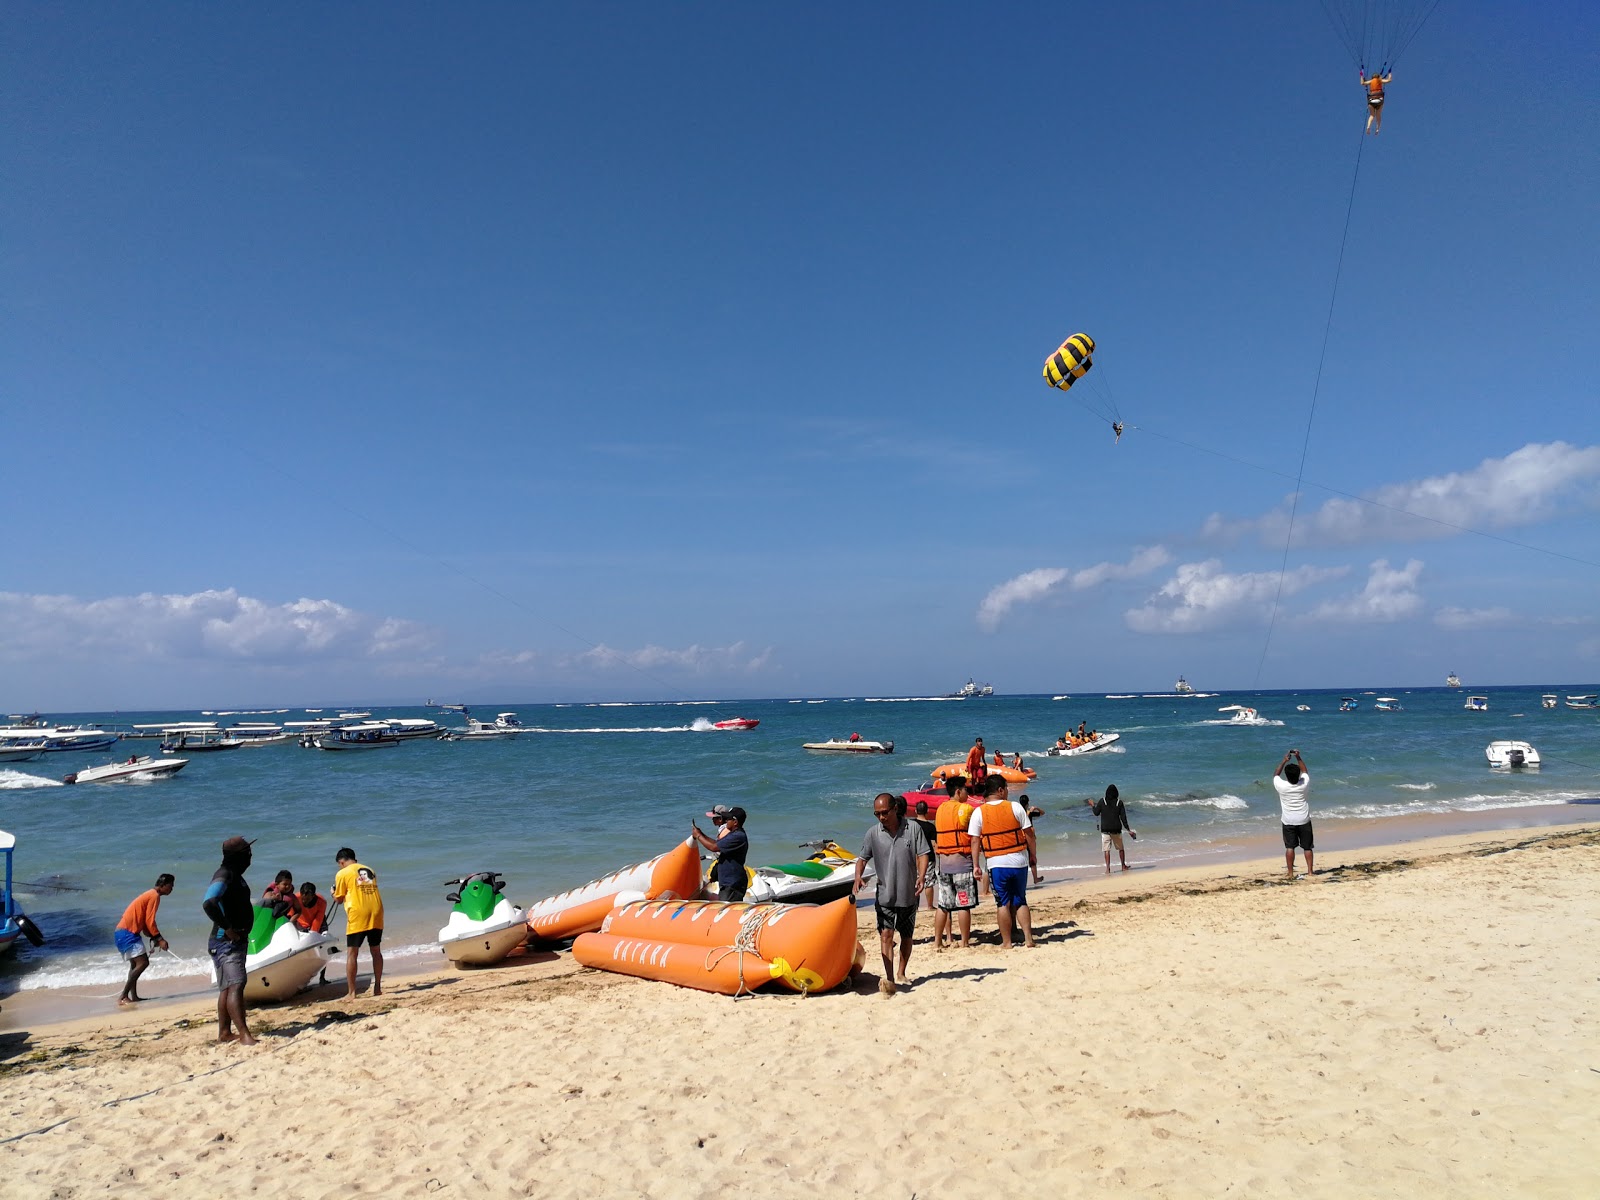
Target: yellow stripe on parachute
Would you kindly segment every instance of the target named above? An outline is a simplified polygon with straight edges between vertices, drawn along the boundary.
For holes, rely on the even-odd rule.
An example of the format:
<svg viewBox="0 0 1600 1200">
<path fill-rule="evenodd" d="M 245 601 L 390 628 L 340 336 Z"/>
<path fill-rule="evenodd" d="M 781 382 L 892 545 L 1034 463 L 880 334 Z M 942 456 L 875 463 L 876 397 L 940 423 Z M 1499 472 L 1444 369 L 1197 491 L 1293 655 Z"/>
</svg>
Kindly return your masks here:
<svg viewBox="0 0 1600 1200">
<path fill-rule="evenodd" d="M 1086 334 L 1078 333 L 1066 339 L 1044 364 L 1043 375 L 1049 385 L 1064 391 L 1068 390 L 1075 380 L 1083 377 L 1092 367 L 1091 356 L 1095 347 L 1093 339 Z"/>
</svg>

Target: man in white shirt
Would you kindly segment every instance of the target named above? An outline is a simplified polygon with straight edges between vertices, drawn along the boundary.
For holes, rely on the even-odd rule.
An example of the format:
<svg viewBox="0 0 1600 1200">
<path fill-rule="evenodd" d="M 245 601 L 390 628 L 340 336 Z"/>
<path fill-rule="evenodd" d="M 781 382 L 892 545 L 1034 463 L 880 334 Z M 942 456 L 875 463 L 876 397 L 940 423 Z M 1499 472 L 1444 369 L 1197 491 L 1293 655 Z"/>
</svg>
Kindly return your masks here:
<svg viewBox="0 0 1600 1200">
<path fill-rule="evenodd" d="M 1306 874 L 1314 874 L 1313 831 L 1307 796 L 1310 780 L 1304 761 L 1296 748 L 1287 752 L 1274 775 L 1273 782 L 1280 801 L 1282 829 L 1287 875 L 1290 880 L 1295 879 L 1295 851 L 1297 847 L 1305 852 Z"/>
</svg>

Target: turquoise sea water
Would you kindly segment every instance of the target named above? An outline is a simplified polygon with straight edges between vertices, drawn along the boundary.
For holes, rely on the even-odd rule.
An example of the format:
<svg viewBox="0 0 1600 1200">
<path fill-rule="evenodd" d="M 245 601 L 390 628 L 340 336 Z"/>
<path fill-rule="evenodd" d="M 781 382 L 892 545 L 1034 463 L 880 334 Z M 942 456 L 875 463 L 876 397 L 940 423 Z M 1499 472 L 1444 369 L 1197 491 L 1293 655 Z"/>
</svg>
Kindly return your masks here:
<svg viewBox="0 0 1600 1200">
<path fill-rule="evenodd" d="M 667 850 L 715 803 L 739 804 L 750 812 L 751 863 L 793 861 L 802 841 L 832 836 L 853 849 L 869 824 L 872 794 L 916 787 L 940 764 L 962 760 L 975 735 L 1039 772 L 1027 794 L 1040 808 L 1041 861 L 1052 882 L 1100 869 L 1097 833 L 1083 800 L 1116 782 L 1140 837 L 1131 854 L 1142 865 L 1170 864 L 1216 853 L 1220 843 L 1276 832 L 1278 813 L 1270 778 L 1285 749 L 1299 747 L 1309 765 L 1319 846 L 1333 844 L 1340 825 L 1382 817 L 1565 804 L 1600 795 L 1600 712 L 1540 708 L 1540 694 L 1591 692 L 1583 684 L 1487 689 L 1489 712 L 1465 711 L 1466 691 L 1439 689 L 1357 693 L 1359 711 L 1338 713 L 1339 692 L 1268 692 L 1189 696 L 998 697 L 961 701 L 906 699 L 769 700 L 698 704 L 496 705 L 483 710 L 515 709 L 530 731 L 512 740 L 449 742 L 418 740 L 371 752 L 331 753 L 284 744 L 197 755 L 171 779 L 63 786 L 68 771 L 156 750 L 151 741 L 122 742 L 115 751 L 0 766 L 0 826 L 17 836 L 18 897 L 50 941 L 40 949 L 22 943 L 0 963 L 0 991 L 104 984 L 112 994 L 124 973 L 110 935 L 126 904 L 165 870 L 179 878 L 159 917 L 178 957 L 155 956 L 152 978 L 203 973 L 205 922 L 198 903 L 228 835 L 259 839 L 249 881 L 257 894 L 279 868 L 329 890 L 337 848 L 350 844 L 378 873 L 387 909 L 386 950 L 391 958 L 439 957 L 432 939 L 446 914 L 443 881 L 474 870 L 499 870 L 522 905 Z M 1080 722 L 1123 735 L 1109 750 L 1072 759 L 1045 756 L 1057 735 Z M 1487 769 L 1483 747 L 1499 737 L 1530 741 L 1544 757 L 1541 770 L 1510 774 Z M 896 743 L 890 756 L 808 754 L 800 743 L 855 733 Z M 61 722 L 149 723 L 210 718 L 192 712 L 51 714 Z M 1263 727 L 1230 726 L 1225 704 L 1248 704 L 1274 723 Z M 717 731 L 709 722 L 737 715 L 761 720 L 755 731 Z M 462 718 L 420 708 L 375 711 L 376 716 L 431 716 L 448 727 Z M 1374 711 L 1377 694 L 1396 696 L 1404 712 Z M 220 720 L 308 720 L 293 711 Z"/>
</svg>

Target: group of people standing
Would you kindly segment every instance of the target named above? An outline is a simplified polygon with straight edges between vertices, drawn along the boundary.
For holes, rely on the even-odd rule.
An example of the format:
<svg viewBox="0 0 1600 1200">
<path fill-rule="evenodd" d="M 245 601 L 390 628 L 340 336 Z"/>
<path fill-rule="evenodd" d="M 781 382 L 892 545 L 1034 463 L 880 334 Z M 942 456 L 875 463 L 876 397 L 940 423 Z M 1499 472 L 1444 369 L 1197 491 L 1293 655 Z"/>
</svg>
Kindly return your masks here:
<svg viewBox="0 0 1600 1200">
<path fill-rule="evenodd" d="M 204 894 L 200 907 L 213 924 L 206 943 L 218 980 L 218 1041 L 253 1045 L 256 1041 L 247 1024 L 243 994 L 247 978 L 246 959 L 256 910 L 245 874 L 253 861 L 253 842 L 232 836 L 221 844 L 222 859 Z M 342 846 L 337 853 L 332 907 L 346 912 L 347 999 L 355 999 L 359 949 L 365 944 L 370 952 L 374 996 L 382 994 L 382 959 L 383 905 L 375 871 L 358 861 L 352 848 Z M 137 983 L 149 963 L 149 946 L 170 950 L 155 920 L 162 899 L 173 892 L 176 877 L 163 872 L 153 887 L 132 900 L 113 935 L 118 951 L 129 964 L 129 973 L 118 1004 L 139 1003 Z M 308 932 L 325 932 L 332 910 L 311 881 L 295 888 L 291 872 L 281 870 L 263 892 L 260 907 Z"/>
</svg>

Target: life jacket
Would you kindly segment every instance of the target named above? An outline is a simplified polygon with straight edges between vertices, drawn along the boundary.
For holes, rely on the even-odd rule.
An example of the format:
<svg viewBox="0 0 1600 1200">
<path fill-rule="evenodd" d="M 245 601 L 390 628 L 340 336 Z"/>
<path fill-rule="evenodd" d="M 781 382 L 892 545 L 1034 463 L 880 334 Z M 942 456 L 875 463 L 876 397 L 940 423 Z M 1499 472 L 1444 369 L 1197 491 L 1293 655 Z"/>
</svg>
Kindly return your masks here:
<svg viewBox="0 0 1600 1200">
<path fill-rule="evenodd" d="M 935 850 L 938 855 L 967 857 L 971 856 L 971 838 L 967 831 L 973 809 L 969 803 L 949 800 L 940 805 L 936 813 L 936 833 Z"/>
<path fill-rule="evenodd" d="M 301 903 L 299 910 L 293 916 L 294 924 L 303 931 L 314 931 L 324 924 L 327 907 L 325 898 L 318 894 L 314 904 L 308 907 Z"/>
<path fill-rule="evenodd" d="M 1027 849 L 1027 840 L 1010 801 L 988 803 L 982 806 L 981 844 L 986 858 Z"/>
</svg>

